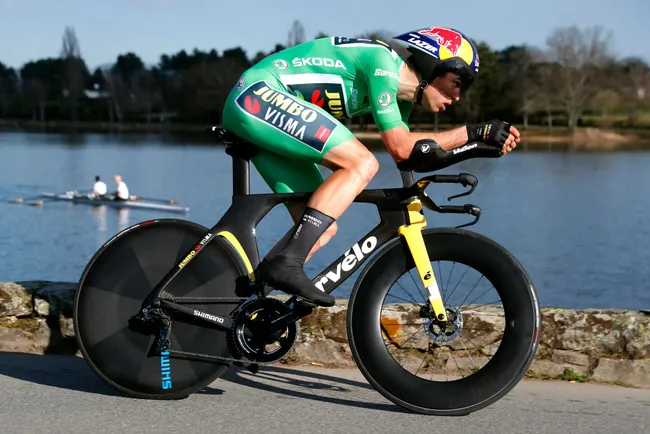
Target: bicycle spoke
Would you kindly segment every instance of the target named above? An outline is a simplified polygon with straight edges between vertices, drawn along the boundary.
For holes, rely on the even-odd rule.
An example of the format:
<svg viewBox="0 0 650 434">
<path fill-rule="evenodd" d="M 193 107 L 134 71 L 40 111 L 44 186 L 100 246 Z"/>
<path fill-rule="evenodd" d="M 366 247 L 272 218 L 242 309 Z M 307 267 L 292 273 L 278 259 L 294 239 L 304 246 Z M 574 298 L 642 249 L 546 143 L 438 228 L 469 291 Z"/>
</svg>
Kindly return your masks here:
<svg viewBox="0 0 650 434">
<path fill-rule="evenodd" d="M 427 300 L 427 297 L 425 297 L 420 288 L 420 286 L 416 281 L 412 274 L 411 275 L 411 270 L 409 270 L 408 273 L 412 280 L 413 280 L 414 284 L 421 296 L 423 300 L 423 301 Z"/>
<path fill-rule="evenodd" d="M 446 287 L 448 288 L 449 286 L 449 282 L 451 281 L 451 277 L 453 273 L 453 271 L 455 267 L 456 262 L 454 261 L 452 265 L 452 269 L 450 272 Z M 437 261 L 438 263 L 440 274 L 441 280 L 442 278 L 442 273 L 440 270 L 440 261 Z M 443 302 L 445 301 L 444 294 L 444 287 L 443 290 Z"/>
<path fill-rule="evenodd" d="M 472 289 L 461 303 L 459 303 L 459 306 L 462 306 L 469 296 L 474 290 L 483 277 L 483 275 L 481 275 L 478 280 L 472 288 Z"/>
<path fill-rule="evenodd" d="M 473 348 L 478 349 L 479 347 L 475 344 L 474 343 L 462 330 L 460 334 L 464 337 L 464 338 L 468 340 L 473 347 Z M 485 346 L 481 347 L 479 348 L 485 348 Z"/>
<path fill-rule="evenodd" d="M 410 304 L 415 305 L 419 307 L 419 304 L 415 303 L 412 302 L 403 298 L 393 295 L 387 295 L 387 299 L 388 297 L 392 297 L 398 300 L 400 300 Z"/>
<path fill-rule="evenodd" d="M 402 349 L 402 346 L 412 339 L 415 336 L 419 333 L 423 331 L 423 329 L 421 329 L 416 332 L 412 334 L 409 338 L 397 345 L 395 346 L 399 347 L 396 349 Z M 389 353 L 392 355 L 394 352 Z"/>
<path fill-rule="evenodd" d="M 467 270 L 461 277 L 460 279 L 452 291 L 448 296 L 448 299 L 451 299 L 451 297 L 464 277 L 467 273 Z"/>
</svg>

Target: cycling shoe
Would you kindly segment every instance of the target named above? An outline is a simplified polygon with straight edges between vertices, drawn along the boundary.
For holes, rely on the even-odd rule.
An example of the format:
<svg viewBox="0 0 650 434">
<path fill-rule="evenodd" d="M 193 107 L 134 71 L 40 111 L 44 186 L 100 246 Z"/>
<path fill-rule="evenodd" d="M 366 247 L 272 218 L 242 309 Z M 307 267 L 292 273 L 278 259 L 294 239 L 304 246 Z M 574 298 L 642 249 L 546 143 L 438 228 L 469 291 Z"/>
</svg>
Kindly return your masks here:
<svg viewBox="0 0 650 434">
<path fill-rule="evenodd" d="M 284 292 L 301 298 L 321 306 L 335 306 L 335 299 L 334 297 L 319 290 L 305 272 L 302 264 L 297 260 L 281 255 L 276 255 L 270 260 L 264 259 L 260 264 L 258 268 L 262 280 L 275 288 Z"/>
</svg>

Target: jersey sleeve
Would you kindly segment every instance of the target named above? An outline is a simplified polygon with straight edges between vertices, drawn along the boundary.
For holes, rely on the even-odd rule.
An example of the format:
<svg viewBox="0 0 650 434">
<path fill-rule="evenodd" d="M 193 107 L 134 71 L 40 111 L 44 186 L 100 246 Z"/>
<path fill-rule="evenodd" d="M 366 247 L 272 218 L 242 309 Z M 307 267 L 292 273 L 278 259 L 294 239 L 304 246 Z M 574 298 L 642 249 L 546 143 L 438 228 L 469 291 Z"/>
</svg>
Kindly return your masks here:
<svg viewBox="0 0 650 434">
<path fill-rule="evenodd" d="M 399 69 L 402 63 L 400 57 L 394 58 L 389 50 L 373 50 L 366 53 L 363 63 L 366 81 L 368 85 L 368 93 L 370 110 L 379 131 L 384 131 L 403 126 L 408 129 L 406 121 L 410 112 L 410 108 L 398 102 L 397 95 L 399 80 Z"/>
<path fill-rule="evenodd" d="M 402 100 L 398 102 L 398 106 L 399 106 L 402 119 L 403 122 L 406 129 L 406 130 L 410 132 L 410 129 L 408 125 L 409 118 L 412 110 L 413 104 L 412 102 Z"/>
</svg>

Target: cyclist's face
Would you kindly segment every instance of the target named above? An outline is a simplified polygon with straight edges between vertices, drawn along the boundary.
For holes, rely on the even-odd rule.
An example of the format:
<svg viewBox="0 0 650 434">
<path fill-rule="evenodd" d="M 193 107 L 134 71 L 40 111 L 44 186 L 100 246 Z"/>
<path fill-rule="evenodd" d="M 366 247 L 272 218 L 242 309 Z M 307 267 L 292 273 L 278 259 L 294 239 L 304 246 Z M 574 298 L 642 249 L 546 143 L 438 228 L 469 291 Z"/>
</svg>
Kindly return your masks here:
<svg viewBox="0 0 650 434">
<path fill-rule="evenodd" d="M 462 82 L 460 76 L 452 72 L 448 72 L 443 75 L 436 78 L 431 84 L 434 87 L 443 95 L 450 99 L 458 101 L 461 95 Z"/>
<path fill-rule="evenodd" d="M 449 72 L 446 74 L 436 78 L 428 87 L 424 92 L 425 97 L 423 101 L 432 112 L 444 111 L 448 105 L 451 105 L 454 100 L 459 101 L 461 90 L 461 82 L 460 77 L 456 74 Z"/>
</svg>

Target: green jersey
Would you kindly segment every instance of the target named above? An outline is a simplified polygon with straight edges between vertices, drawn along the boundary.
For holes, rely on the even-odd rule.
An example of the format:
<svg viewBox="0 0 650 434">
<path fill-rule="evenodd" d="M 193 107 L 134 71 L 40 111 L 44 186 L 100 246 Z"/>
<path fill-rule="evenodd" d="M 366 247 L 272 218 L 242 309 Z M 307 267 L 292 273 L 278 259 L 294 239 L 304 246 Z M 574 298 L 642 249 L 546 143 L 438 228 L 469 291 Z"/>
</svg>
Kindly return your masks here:
<svg viewBox="0 0 650 434">
<path fill-rule="evenodd" d="M 251 161 L 274 192 L 313 191 L 322 183 L 323 179 L 318 167 L 329 150 L 357 138 L 340 120 L 366 114 L 371 114 L 380 132 L 399 127 L 408 128 L 407 122 L 412 106 L 411 102 L 397 100 L 400 69 L 404 63 L 401 57 L 386 43 L 374 40 L 337 37 L 329 37 L 306 42 L 271 55 L 257 63 L 243 74 L 228 96 L 222 113 L 222 126 L 258 146 L 259 150 Z"/>
<path fill-rule="evenodd" d="M 374 40 L 332 37 L 313 40 L 268 56 L 250 69 L 257 70 L 262 69 L 276 78 L 278 83 L 288 92 L 320 107 L 337 119 L 348 118 L 371 113 L 379 130 L 383 131 L 399 126 L 403 126 L 408 129 L 407 122 L 412 106 L 411 102 L 397 100 L 399 72 L 404 60 L 387 44 Z"/>
</svg>

